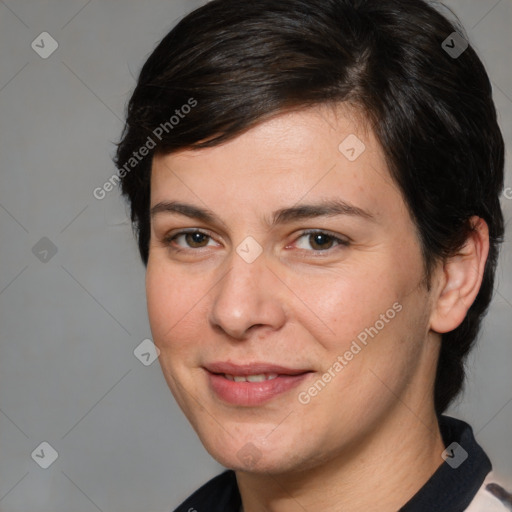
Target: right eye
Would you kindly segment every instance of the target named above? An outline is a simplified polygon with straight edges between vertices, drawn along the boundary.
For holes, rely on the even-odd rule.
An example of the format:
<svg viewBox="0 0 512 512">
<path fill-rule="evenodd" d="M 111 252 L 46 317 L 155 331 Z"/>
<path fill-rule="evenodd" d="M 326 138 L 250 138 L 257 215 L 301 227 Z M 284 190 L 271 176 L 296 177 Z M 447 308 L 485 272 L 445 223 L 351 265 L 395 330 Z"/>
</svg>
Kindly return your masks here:
<svg viewBox="0 0 512 512">
<path fill-rule="evenodd" d="M 210 235 L 194 228 L 190 230 L 182 231 L 166 237 L 163 242 L 172 249 L 174 248 L 174 241 L 178 247 L 182 249 L 198 249 L 210 246 L 208 242 L 213 241 Z M 183 241 L 185 245 L 178 243 L 179 239 Z"/>
</svg>

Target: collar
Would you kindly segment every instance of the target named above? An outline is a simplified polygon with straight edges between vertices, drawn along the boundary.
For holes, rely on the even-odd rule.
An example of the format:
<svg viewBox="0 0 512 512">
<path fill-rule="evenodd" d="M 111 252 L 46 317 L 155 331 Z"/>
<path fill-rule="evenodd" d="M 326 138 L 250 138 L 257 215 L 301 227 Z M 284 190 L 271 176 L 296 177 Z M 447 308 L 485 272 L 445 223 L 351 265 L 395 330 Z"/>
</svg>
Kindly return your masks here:
<svg viewBox="0 0 512 512">
<path fill-rule="evenodd" d="M 471 427 L 463 421 L 446 416 L 439 416 L 440 429 L 444 444 L 448 447 L 453 443 L 458 443 L 447 453 L 453 457 L 448 457 L 421 489 L 398 512 L 463 512 L 470 504 L 492 467 L 488 457 L 476 441 Z M 194 510 L 202 512 L 239 512 L 241 505 L 241 500 L 234 471 L 228 470 L 206 483 L 177 508 L 174 512 L 193 512 Z M 459 465 L 460 460 L 465 457 L 464 452 L 468 457 Z"/>
<path fill-rule="evenodd" d="M 462 512 L 468 507 L 482 484 L 485 478 L 492 468 L 490 460 L 476 441 L 471 427 L 463 421 L 447 416 L 439 416 L 439 425 L 444 444 L 450 450 L 446 450 L 449 456 L 446 460 L 411 500 L 401 508 L 399 512 Z M 458 443 L 451 448 L 451 443 Z M 461 461 L 467 454 L 467 458 L 462 462 Z"/>
</svg>

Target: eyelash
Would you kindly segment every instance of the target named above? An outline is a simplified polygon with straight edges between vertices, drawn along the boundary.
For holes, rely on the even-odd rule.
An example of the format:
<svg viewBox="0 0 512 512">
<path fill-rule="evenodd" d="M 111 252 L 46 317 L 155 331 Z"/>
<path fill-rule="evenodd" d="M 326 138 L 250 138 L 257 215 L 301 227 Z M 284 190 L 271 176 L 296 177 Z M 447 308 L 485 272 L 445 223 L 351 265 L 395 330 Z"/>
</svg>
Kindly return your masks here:
<svg viewBox="0 0 512 512">
<path fill-rule="evenodd" d="M 293 241 L 296 242 L 306 236 L 318 234 L 327 236 L 332 241 L 337 243 L 337 246 L 324 250 L 316 250 L 314 249 L 310 251 L 305 249 L 298 249 L 301 250 L 318 254 L 323 254 L 331 252 L 334 248 L 339 246 L 346 247 L 350 245 L 349 241 L 338 237 L 328 232 L 314 229 L 304 231 Z M 178 238 L 185 235 L 199 233 L 211 239 L 213 238 L 210 234 L 199 229 L 194 228 L 189 230 L 184 230 L 167 237 L 163 239 L 163 243 L 175 252 L 181 252 L 189 250 L 196 251 L 202 249 L 206 249 L 207 247 L 194 248 L 188 247 L 189 248 L 176 247 L 171 244 Z"/>
</svg>

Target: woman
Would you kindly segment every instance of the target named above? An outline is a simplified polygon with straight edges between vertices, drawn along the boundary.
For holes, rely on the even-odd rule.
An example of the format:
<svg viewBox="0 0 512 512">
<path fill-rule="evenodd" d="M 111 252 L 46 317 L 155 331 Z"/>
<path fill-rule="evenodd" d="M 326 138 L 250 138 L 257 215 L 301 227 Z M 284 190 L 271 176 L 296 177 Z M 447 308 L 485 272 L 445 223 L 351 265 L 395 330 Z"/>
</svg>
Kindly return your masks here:
<svg viewBox="0 0 512 512">
<path fill-rule="evenodd" d="M 503 184 L 503 146 L 487 74 L 462 32 L 431 6 L 420 0 L 269 0 L 247 3 L 230 0 L 214 0 L 183 19 L 163 40 L 145 63 L 128 108 L 127 124 L 116 158 L 124 194 L 129 201 L 143 263 L 147 266 L 147 295 L 150 324 L 168 386 L 209 453 L 229 470 L 207 483 L 175 510 L 180 511 L 285 511 L 306 510 L 503 511 L 512 505 L 508 491 L 496 482 L 489 460 L 466 423 L 443 415 L 464 381 L 463 361 L 474 343 L 481 320 L 490 302 L 503 220 L 499 199 Z"/>
</svg>

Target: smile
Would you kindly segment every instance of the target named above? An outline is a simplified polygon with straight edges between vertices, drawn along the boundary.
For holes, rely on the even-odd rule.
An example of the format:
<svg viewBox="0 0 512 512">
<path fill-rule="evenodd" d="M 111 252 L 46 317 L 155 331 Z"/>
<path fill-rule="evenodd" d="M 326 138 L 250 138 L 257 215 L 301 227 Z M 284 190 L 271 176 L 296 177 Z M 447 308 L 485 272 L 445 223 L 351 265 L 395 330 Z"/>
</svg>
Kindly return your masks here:
<svg viewBox="0 0 512 512">
<path fill-rule="evenodd" d="M 229 404 L 248 407 L 261 405 L 287 392 L 301 384 L 313 372 L 309 370 L 292 369 L 265 363 L 256 363 L 244 365 L 237 365 L 230 363 L 213 363 L 205 367 L 209 387 L 211 391 L 218 399 Z"/>
</svg>

